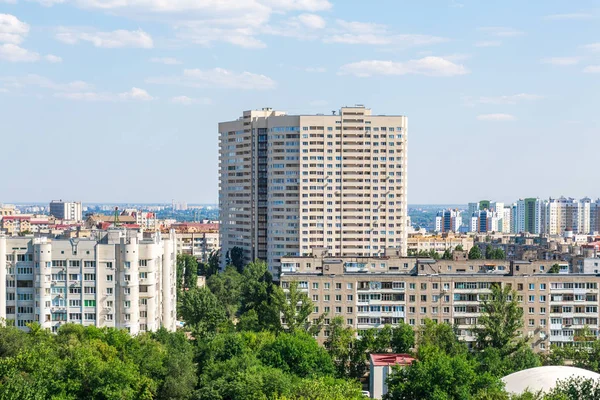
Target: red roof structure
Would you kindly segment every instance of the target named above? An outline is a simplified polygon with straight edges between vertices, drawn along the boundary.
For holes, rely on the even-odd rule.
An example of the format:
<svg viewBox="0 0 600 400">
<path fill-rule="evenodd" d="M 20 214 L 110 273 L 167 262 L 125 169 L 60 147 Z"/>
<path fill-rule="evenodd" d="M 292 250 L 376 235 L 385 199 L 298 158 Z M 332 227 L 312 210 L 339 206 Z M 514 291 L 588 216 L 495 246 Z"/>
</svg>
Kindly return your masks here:
<svg viewBox="0 0 600 400">
<path fill-rule="evenodd" d="M 370 354 L 370 358 L 371 362 L 374 366 L 391 366 L 396 365 L 407 366 L 411 364 L 417 359 L 408 354 Z"/>
</svg>

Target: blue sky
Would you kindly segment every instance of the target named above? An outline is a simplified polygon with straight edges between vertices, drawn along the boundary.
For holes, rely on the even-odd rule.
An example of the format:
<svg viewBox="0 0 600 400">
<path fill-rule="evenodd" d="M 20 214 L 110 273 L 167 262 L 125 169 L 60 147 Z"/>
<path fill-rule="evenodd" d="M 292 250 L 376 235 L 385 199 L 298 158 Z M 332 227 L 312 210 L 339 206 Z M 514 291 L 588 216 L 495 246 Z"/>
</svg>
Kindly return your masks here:
<svg viewBox="0 0 600 400">
<path fill-rule="evenodd" d="M 403 114 L 409 117 L 409 203 L 464 203 L 484 198 L 506 201 L 533 196 L 600 196 L 597 161 L 600 141 L 600 1 L 353 0 L 0 0 L 0 146 L 4 173 L 0 193 L 0 202 L 45 201 L 54 198 L 101 202 L 171 202 L 205 203 L 218 201 L 217 122 L 238 118 L 243 110 L 268 106 L 291 113 L 328 113 L 344 105 L 363 104 L 381 114 Z"/>
</svg>

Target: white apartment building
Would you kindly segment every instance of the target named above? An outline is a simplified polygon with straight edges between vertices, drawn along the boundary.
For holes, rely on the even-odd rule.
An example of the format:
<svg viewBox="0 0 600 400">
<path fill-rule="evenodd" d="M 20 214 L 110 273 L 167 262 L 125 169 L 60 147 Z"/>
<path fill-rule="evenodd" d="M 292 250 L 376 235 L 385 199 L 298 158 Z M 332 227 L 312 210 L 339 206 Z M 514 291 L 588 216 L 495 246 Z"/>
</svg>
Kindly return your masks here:
<svg viewBox="0 0 600 400">
<path fill-rule="evenodd" d="M 243 248 L 246 260 L 265 259 L 275 277 L 282 256 L 310 254 L 312 248 L 326 248 L 329 254 L 342 256 L 353 255 L 365 256 L 381 254 L 387 248 L 393 248 L 406 255 L 407 213 L 407 117 L 373 115 L 370 109 L 361 106 L 345 107 L 331 115 L 291 115 L 268 108 L 244 112 L 240 119 L 219 124 L 220 146 L 220 201 L 221 217 L 220 234 L 223 257 L 234 245 Z"/>
<path fill-rule="evenodd" d="M 81 202 L 68 202 L 61 200 L 52 200 L 49 206 L 49 213 L 57 219 L 61 220 L 74 221 L 82 221 L 82 206 Z"/>
<path fill-rule="evenodd" d="M 127 329 L 132 334 L 148 331 L 154 331 L 162 327 L 174 331 L 176 320 L 176 253 L 174 233 L 162 237 L 159 232 L 144 236 L 140 232 L 121 229 L 112 229 L 99 233 L 97 238 L 61 240 L 45 238 L 29 238 L 0 236 L 0 282 L 6 283 L 0 286 L 0 318 L 13 321 L 18 328 L 26 329 L 26 323 L 37 322 L 44 328 L 56 332 L 62 324 L 70 323 Z"/>
</svg>

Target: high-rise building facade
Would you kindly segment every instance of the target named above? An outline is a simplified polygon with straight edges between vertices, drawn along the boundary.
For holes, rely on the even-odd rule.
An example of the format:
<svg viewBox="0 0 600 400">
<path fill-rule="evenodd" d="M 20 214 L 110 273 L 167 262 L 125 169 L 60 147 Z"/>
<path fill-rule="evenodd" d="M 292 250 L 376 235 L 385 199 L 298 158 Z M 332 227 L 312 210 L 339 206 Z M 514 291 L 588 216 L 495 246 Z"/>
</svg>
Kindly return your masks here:
<svg viewBox="0 0 600 400">
<path fill-rule="evenodd" d="M 28 323 L 37 322 L 44 328 L 55 332 L 62 324 L 69 323 L 126 329 L 133 334 L 165 328 L 174 331 L 176 323 L 176 246 L 174 232 L 164 236 L 157 232 L 143 237 L 142 233 L 121 229 L 113 229 L 98 233 L 96 238 L 62 240 L 45 238 L 6 237 L 0 234 L 0 318 L 15 322 L 15 326 L 25 329 Z"/>
<path fill-rule="evenodd" d="M 66 202 L 62 200 L 52 200 L 49 206 L 49 213 L 56 218 L 61 220 L 76 221 L 82 221 L 82 206 L 81 202 Z"/>
<path fill-rule="evenodd" d="M 381 254 L 387 248 L 394 248 L 406 255 L 407 185 L 407 118 L 403 116 L 388 116 L 374 115 L 365 106 L 345 107 L 331 115 L 289 115 L 269 108 L 253 111 L 245 111 L 240 119 L 219 124 L 220 146 L 220 199 L 221 218 L 220 233 L 223 256 L 234 247 L 242 247 L 246 260 L 265 259 L 276 275 L 281 256 L 310 254 L 312 248 L 324 248 L 332 255 L 354 255 L 367 256 Z"/>
<path fill-rule="evenodd" d="M 438 212 L 436 219 L 436 232 L 444 233 L 449 232 L 459 232 L 462 223 L 461 210 L 446 209 Z"/>
<path fill-rule="evenodd" d="M 527 198 L 523 199 L 518 199 L 516 206 L 516 222 L 515 233 L 524 233 L 526 232 L 536 234 L 541 233 L 542 229 L 541 225 L 544 206 L 544 203 L 538 198 Z"/>
</svg>

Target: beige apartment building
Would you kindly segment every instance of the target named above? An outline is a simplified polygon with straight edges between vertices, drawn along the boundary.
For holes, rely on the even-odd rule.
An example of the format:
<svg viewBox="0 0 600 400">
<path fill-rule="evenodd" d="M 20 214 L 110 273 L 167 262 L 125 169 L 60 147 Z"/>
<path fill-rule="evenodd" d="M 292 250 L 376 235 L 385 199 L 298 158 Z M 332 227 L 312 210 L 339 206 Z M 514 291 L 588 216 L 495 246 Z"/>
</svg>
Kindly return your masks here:
<svg viewBox="0 0 600 400">
<path fill-rule="evenodd" d="M 242 247 L 246 260 L 265 259 L 277 279 L 280 259 L 285 256 L 299 256 L 311 254 L 313 247 L 326 248 L 332 256 L 373 256 L 381 254 L 388 248 L 397 249 L 400 254 L 406 254 L 407 191 L 407 117 L 401 116 L 373 115 L 370 109 L 360 106 L 344 107 L 330 115 L 291 115 L 268 108 L 244 112 L 238 120 L 219 123 L 220 147 L 220 204 L 221 214 L 220 239 L 224 255 L 235 246 Z"/>
<path fill-rule="evenodd" d="M 450 323 L 457 327 L 460 339 L 468 343 L 475 341 L 472 329 L 480 315 L 480 302 L 494 284 L 509 285 L 517 291 L 518 300 L 524 311 L 524 325 L 523 334 L 529 337 L 532 348 L 537 351 L 547 351 L 551 344 L 561 345 L 574 342 L 585 326 L 598 335 L 598 287 L 600 280 L 597 267 L 576 266 L 574 271 L 567 263 L 560 264 L 560 273 L 547 273 L 554 261 L 454 260 L 440 260 L 394 257 L 316 257 L 284 257 L 281 261 L 281 283 L 284 288 L 289 287 L 289 282 L 298 281 L 314 303 L 314 320 L 323 313 L 327 313 L 325 325 L 318 338 L 322 343 L 329 334 L 327 324 L 333 317 L 342 316 L 348 326 L 360 331 L 405 322 L 417 329 L 427 318 L 440 323 Z"/>
<path fill-rule="evenodd" d="M 434 250 L 441 255 L 446 250 L 453 250 L 458 246 L 462 246 L 463 250 L 468 252 L 473 247 L 474 243 L 473 236 L 467 236 L 451 234 L 436 235 L 432 235 L 417 233 L 408 234 L 407 243 L 407 250 L 408 254 L 416 254 L 420 251 L 427 251 Z"/>
</svg>

